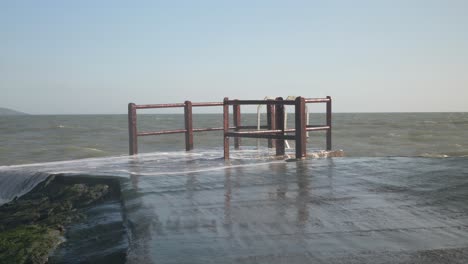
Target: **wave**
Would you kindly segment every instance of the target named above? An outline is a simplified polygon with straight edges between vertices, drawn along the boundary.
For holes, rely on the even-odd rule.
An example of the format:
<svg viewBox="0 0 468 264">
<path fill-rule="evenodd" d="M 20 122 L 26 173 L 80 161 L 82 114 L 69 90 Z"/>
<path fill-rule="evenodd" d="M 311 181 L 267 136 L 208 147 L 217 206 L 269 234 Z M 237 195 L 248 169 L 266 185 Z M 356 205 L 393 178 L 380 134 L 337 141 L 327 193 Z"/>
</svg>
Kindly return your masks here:
<svg viewBox="0 0 468 264">
<path fill-rule="evenodd" d="M 193 173 L 216 171 L 232 168 L 237 168 L 257 166 L 263 166 L 274 163 L 283 163 L 290 160 L 286 159 L 277 159 L 274 155 L 274 149 L 262 148 L 258 149 L 254 148 L 237 150 L 231 150 L 231 160 L 223 160 L 221 148 L 190 151 L 156 152 L 129 156 L 125 155 L 79 159 L 63 161 L 34 163 L 20 165 L 0 166 L 0 204 L 7 202 L 30 191 L 37 184 L 52 174 L 62 173 L 66 175 L 87 174 L 127 178 L 137 176 L 182 175 Z M 461 151 L 452 153 L 437 153 L 425 152 L 414 157 L 435 158 L 447 158 L 455 156 L 468 157 L 468 152 Z M 343 150 L 329 152 L 321 150 L 309 151 L 309 158 L 313 159 L 317 158 L 338 157 L 344 156 Z M 288 149 L 285 158 L 294 158 L 294 149 Z M 101 150 L 91 148 L 92 152 Z"/>
<path fill-rule="evenodd" d="M 73 146 L 69 146 L 65 148 L 67 149 L 65 150 L 72 151 L 80 151 L 96 153 L 106 153 L 105 151 L 100 149 L 91 147 Z"/>
<path fill-rule="evenodd" d="M 190 152 L 180 151 L 178 152 L 168 152 L 150 153 L 131 156 L 119 156 L 81 159 L 64 161 L 35 163 L 29 164 L 5 166 L 0 166 L 0 205 L 7 202 L 28 192 L 39 183 L 44 180 L 50 175 L 59 173 L 67 175 L 85 174 L 88 175 L 97 175 L 128 178 L 134 175 L 170 175 L 219 170 L 236 167 L 255 166 L 259 166 L 275 162 L 285 162 L 279 160 L 269 159 L 265 159 L 266 154 L 264 151 L 262 155 L 255 155 L 253 151 L 239 152 L 234 152 L 231 160 L 225 161 L 222 157 L 222 151 L 216 151 Z"/>
<path fill-rule="evenodd" d="M 446 154 L 430 153 L 424 153 L 422 154 L 416 157 L 436 158 L 446 158 L 450 157 L 450 156 Z"/>
<path fill-rule="evenodd" d="M 12 200 L 16 197 L 19 197 L 33 189 L 36 185 L 46 179 L 50 174 L 41 172 L 33 171 L 19 171 L 5 171 L 1 172 L 0 183 L 0 205 L 8 202 Z"/>
<path fill-rule="evenodd" d="M 416 157 L 435 158 L 461 158 L 468 157 L 468 151 L 456 151 L 450 152 L 452 151 L 448 151 L 446 152 L 439 152 L 441 153 L 433 152 L 425 152 L 417 155 L 411 156 L 406 156 L 409 157 Z"/>
<path fill-rule="evenodd" d="M 438 124 L 438 122 L 430 120 L 424 120 L 423 123 L 426 124 Z"/>
<path fill-rule="evenodd" d="M 228 165 L 217 167 L 213 167 L 203 168 L 192 170 L 194 169 L 187 168 L 187 170 L 172 171 L 156 172 L 137 172 L 139 173 L 133 172 L 128 172 L 132 175 L 143 176 L 148 176 L 169 175 L 183 175 L 187 174 L 203 172 L 216 171 L 234 168 L 251 167 L 269 165 L 273 163 L 282 163 L 285 161 L 283 160 L 271 160 L 273 161 L 259 163 L 249 164 L 232 165 Z"/>
</svg>

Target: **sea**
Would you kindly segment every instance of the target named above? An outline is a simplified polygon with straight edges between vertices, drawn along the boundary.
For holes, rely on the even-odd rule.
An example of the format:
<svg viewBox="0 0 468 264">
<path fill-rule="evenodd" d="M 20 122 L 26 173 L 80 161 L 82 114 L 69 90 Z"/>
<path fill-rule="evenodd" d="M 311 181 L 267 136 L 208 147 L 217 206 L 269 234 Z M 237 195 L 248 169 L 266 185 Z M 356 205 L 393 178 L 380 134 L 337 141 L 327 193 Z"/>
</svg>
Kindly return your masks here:
<svg viewBox="0 0 468 264">
<path fill-rule="evenodd" d="M 468 113 L 334 113 L 333 118 L 333 149 L 342 149 L 347 157 L 385 157 L 392 156 L 445 158 L 450 157 L 468 157 Z M 30 115 L 26 116 L 0 116 L 0 165 L 11 165 L 125 155 L 128 153 L 128 128 L 126 115 L 51 115 L 43 116 Z M 184 134 L 139 137 L 139 149 L 141 153 L 162 152 L 184 150 Z M 175 114 L 138 115 L 138 131 L 153 131 L 184 128 L 183 115 Z M 203 132 L 195 134 L 195 151 L 222 147 L 222 132 Z M 194 114 L 194 128 L 222 127 L 222 114 Z M 308 148 L 320 149 L 325 147 L 325 137 L 323 132 L 309 132 Z M 257 125 L 257 114 L 244 114 L 242 123 L 246 125 Z M 311 114 L 309 124 L 325 124 L 324 116 L 320 114 Z M 258 143 L 251 140 L 245 144 L 256 147 Z M 292 122 L 287 127 L 294 127 Z M 265 123 L 264 117 L 259 121 Z M 293 121 L 292 116 L 288 120 Z"/>
<path fill-rule="evenodd" d="M 288 142 L 287 158 L 279 159 L 274 156 L 274 150 L 267 148 L 267 140 L 242 139 L 240 150 L 232 150 L 230 161 L 224 161 L 222 131 L 194 133 L 194 150 L 185 151 L 184 134 L 138 137 L 139 155 L 129 157 L 127 115 L 52 115 L 0 116 L 0 205 L 25 193 L 50 174 L 93 175 L 119 178 L 122 190 L 122 219 L 128 231 L 125 241 L 107 245 L 105 249 L 89 249 L 84 255 L 65 243 L 66 249 L 56 254 L 57 263 L 79 263 L 99 259 L 98 254 L 127 247 L 126 263 L 377 263 L 431 263 L 465 263 L 468 258 L 468 123 L 468 113 L 333 113 L 332 150 L 342 150 L 343 157 L 310 157 L 302 161 L 290 162 L 294 155 L 294 142 Z M 153 131 L 184 128 L 184 119 L 182 114 L 138 114 L 138 131 Z M 194 128 L 222 127 L 222 114 L 194 114 Z M 325 150 L 325 132 L 309 132 L 306 149 L 311 153 Z M 265 115 L 242 114 L 242 125 L 266 124 Z M 312 113 L 309 118 L 310 125 L 325 124 L 325 116 L 321 113 Z M 293 117 L 289 115 L 287 127 L 293 128 Z M 88 226 L 102 224 L 103 219 L 99 218 Z"/>
</svg>

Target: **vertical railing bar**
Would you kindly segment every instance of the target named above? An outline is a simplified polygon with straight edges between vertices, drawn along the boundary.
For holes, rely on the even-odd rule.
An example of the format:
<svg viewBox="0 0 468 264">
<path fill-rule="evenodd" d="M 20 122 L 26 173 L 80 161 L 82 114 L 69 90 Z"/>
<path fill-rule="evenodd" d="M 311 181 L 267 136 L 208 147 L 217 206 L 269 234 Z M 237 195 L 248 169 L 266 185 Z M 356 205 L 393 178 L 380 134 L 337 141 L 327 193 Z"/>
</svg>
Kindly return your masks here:
<svg viewBox="0 0 468 264">
<path fill-rule="evenodd" d="M 301 159 L 305 157 L 306 157 L 306 133 L 305 106 L 305 99 L 302 97 L 297 97 L 295 100 L 295 130 L 296 152 L 296 159 Z"/>
<path fill-rule="evenodd" d="M 274 105 L 267 105 L 267 125 L 269 130 L 273 130 L 276 129 L 276 122 L 275 109 Z M 276 145 L 276 140 L 268 139 L 268 148 L 274 148 Z M 272 99 L 267 99 L 270 100 Z"/>
<path fill-rule="evenodd" d="M 284 109 L 283 99 L 282 97 L 278 97 L 276 98 L 277 104 L 276 103 L 275 106 L 276 124 L 276 128 L 282 130 L 283 132 L 280 134 L 284 136 Z M 285 154 L 285 144 L 284 139 L 277 139 L 276 142 L 276 155 L 279 156 L 284 156 Z"/>
<path fill-rule="evenodd" d="M 234 104 L 233 107 L 233 121 L 235 129 L 235 131 L 239 131 L 240 130 L 241 122 L 241 118 L 240 105 L 238 104 Z M 239 137 L 235 137 L 234 140 L 234 146 L 236 150 L 239 149 L 241 140 Z"/>
<path fill-rule="evenodd" d="M 186 151 L 192 150 L 193 148 L 193 128 L 192 109 L 192 102 L 190 101 L 185 101 L 184 104 L 184 110 L 185 128 L 186 132 L 185 133 L 185 137 Z"/>
<path fill-rule="evenodd" d="M 306 111 L 305 97 L 300 97 L 300 105 L 302 118 L 301 119 L 301 134 L 302 154 L 302 158 L 305 158 L 307 155 L 307 130 Z"/>
<path fill-rule="evenodd" d="M 228 97 L 225 97 L 223 103 L 223 118 L 224 142 L 224 160 L 229 159 L 229 138 L 227 135 L 227 134 L 229 131 L 229 112 Z"/>
<path fill-rule="evenodd" d="M 129 155 L 133 155 L 138 154 L 137 130 L 136 119 L 137 119 L 136 112 L 136 105 L 133 103 L 129 103 L 128 106 L 128 119 L 129 139 Z"/>
<path fill-rule="evenodd" d="M 329 99 L 326 104 L 327 126 L 330 128 L 327 130 L 326 141 L 326 149 L 328 150 L 332 150 L 332 99 L 329 95 L 325 98 Z"/>
</svg>

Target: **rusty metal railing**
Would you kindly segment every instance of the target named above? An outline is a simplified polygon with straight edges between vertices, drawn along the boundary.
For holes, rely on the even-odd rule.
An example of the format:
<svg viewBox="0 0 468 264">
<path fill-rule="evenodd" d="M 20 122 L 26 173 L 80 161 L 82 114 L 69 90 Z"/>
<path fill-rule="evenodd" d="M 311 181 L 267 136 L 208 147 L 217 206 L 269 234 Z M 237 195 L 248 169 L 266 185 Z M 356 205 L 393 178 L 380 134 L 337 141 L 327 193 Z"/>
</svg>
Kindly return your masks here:
<svg viewBox="0 0 468 264">
<path fill-rule="evenodd" d="M 285 155 L 285 140 L 296 140 L 296 158 L 300 159 L 306 157 L 306 131 L 327 130 L 326 141 L 327 150 L 331 150 L 332 144 L 331 138 L 332 124 L 332 98 L 328 96 L 325 98 L 308 98 L 298 97 L 294 100 L 284 100 L 280 97 L 275 99 L 261 100 L 230 100 L 226 97 L 223 102 L 213 102 L 193 103 L 187 100 L 183 103 L 167 104 L 155 104 L 137 105 L 133 103 L 128 104 L 129 153 L 130 156 L 138 153 L 138 136 L 144 136 L 185 133 L 185 143 L 187 151 L 193 149 L 193 137 L 195 132 L 218 131 L 224 131 L 224 158 L 229 160 L 229 137 L 233 137 L 235 150 L 239 148 L 241 138 L 263 138 L 268 139 L 268 148 L 276 147 L 276 155 Z M 137 131 L 137 109 L 156 109 L 159 108 L 184 108 L 184 117 L 185 129 L 153 131 Z M 193 128 L 192 107 L 212 107 L 214 106 L 223 106 L 223 127 L 199 128 Z M 257 126 L 241 126 L 241 105 L 267 105 L 267 126 L 261 126 L 261 130 L 252 131 L 252 129 L 257 129 Z M 308 103 L 326 103 L 326 125 L 306 125 L 306 120 L 305 105 Z M 295 105 L 295 129 L 285 129 L 284 107 L 287 105 Z M 233 113 L 233 126 L 229 126 L 229 106 L 232 105 Z M 250 129 L 250 131 L 240 131 L 244 129 Z"/>
<path fill-rule="evenodd" d="M 193 134 L 196 132 L 215 131 L 219 131 L 223 130 L 223 127 L 207 128 L 193 128 L 192 109 L 194 107 L 203 107 L 222 106 L 223 102 L 213 102 L 193 103 L 190 101 L 185 101 L 184 103 L 166 104 L 157 104 L 137 105 L 133 103 L 128 103 L 128 116 L 129 138 L 129 155 L 133 155 L 138 153 L 138 136 L 142 136 L 159 135 L 168 134 L 185 133 L 185 142 L 187 151 L 193 149 Z M 137 118 L 136 109 L 155 109 L 157 108 L 184 108 L 184 113 L 185 129 L 152 131 L 137 132 Z"/>
<path fill-rule="evenodd" d="M 276 155 L 281 156 L 285 154 L 285 140 L 295 140 L 296 144 L 296 158 L 299 159 L 306 157 L 306 139 L 307 131 L 318 131 L 323 130 L 327 131 L 327 150 L 331 150 L 332 144 L 331 138 L 332 124 L 331 113 L 332 115 L 332 100 L 330 96 L 324 98 L 311 98 L 307 99 L 302 97 L 298 97 L 294 100 L 284 100 L 280 96 L 274 100 L 230 100 L 226 97 L 223 102 L 223 108 L 224 148 L 224 158 L 229 160 L 229 138 L 234 137 L 235 139 L 244 137 L 247 138 L 263 138 L 271 140 L 275 140 Z M 240 110 L 241 105 L 267 105 L 267 113 L 268 125 L 267 130 L 255 131 L 241 131 L 237 128 L 236 117 Z M 326 103 L 326 125 L 306 125 L 306 120 L 305 105 L 308 103 Z M 295 105 L 295 129 L 285 129 L 284 114 L 284 107 L 287 105 Z M 229 124 L 229 104 L 235 108 L 234 115 L 235 131 L 231 131 Z M 294 135 L 286 135 L 289 133 L 294 133 Z"/>
</svg>

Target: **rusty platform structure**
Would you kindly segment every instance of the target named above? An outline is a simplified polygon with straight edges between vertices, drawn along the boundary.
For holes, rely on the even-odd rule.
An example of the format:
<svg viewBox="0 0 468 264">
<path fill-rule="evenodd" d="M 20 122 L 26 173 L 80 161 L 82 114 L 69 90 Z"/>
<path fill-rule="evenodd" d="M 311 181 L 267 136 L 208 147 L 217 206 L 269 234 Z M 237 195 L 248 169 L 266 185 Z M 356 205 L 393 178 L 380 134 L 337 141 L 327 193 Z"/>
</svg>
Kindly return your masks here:
<svg viewBox="0 0 468 264">
<path fill-rule="evenodd" d="M 307 132 L 312 131 L 326 131 L 326 150 L 332 150 L 332 100 L 330 96 L 323 98 L 306 98 L 299 96 L 292 100 L 284 100 L 281 96 L 274 99 L 260 100 L 243 100 L 224 98 L 223 102 L 203 102 L 195 103 L 187 100 L 183 103 L 167 104 L 155 104 L 137 105 L 133 103 L 128 104 L 129 149 L 129 155 L 133 155 L 138 154 L 138 136 L 146 136 L 184 133 L 186 149 L 188 151 L 194 149 L 193 139 L 194 133 L 198 132 L 217 131 L 223 131 L 224 135 L 224 158 L 229 159 L 230 138 L 234 137 L 234 148 L 239 150 L 241 138 L 257 138 L 268 139 L 268 147 L 272 148 L 275 147 L 277 156 L 285 156 L 285 140 L 295 140 L 295 147 L 296 159 L 304 159 L 307 155 Z M 185 129 L 153 131 L 145 131 L 141 132 L 137 131 L 137 109 L 157 109 L 160 108 L 184 108 L 184 117 Z M 199 128 L 193 128 L 193 116 L 192 111 L 193 107 L 216 107 L 223 106 L 223 127 Z M 241 106 L 247 105 L 265 105 L 267 109 L 267 125 L 260 126 L 261 130 L 254 130 L 258 127 L 253 125 L 243 126 L 241 123 Z M 326 124 L 322 125 L 307 125 L 306 114 L 306 104 L 312 104 L 315 103 L 322 103 L 326 104 Z M 285 122 L 285 106 L 289 105 L 294 106 L 295 128 L 286 129 Z M 232 109 L 233 126 L 230 126 L 230 105 Z"/>
</svg>

